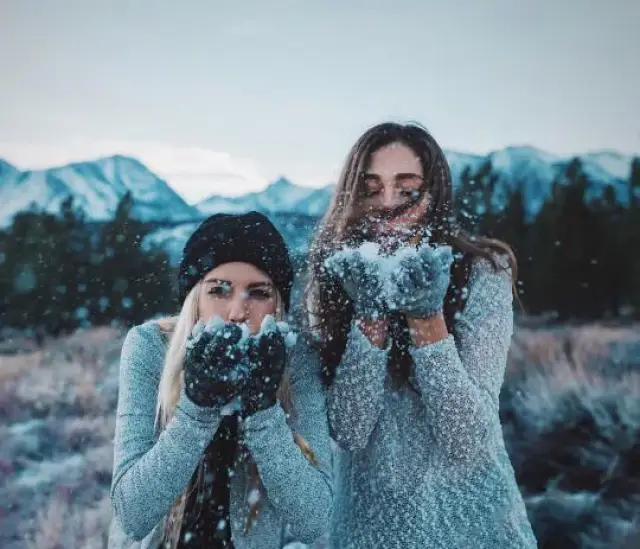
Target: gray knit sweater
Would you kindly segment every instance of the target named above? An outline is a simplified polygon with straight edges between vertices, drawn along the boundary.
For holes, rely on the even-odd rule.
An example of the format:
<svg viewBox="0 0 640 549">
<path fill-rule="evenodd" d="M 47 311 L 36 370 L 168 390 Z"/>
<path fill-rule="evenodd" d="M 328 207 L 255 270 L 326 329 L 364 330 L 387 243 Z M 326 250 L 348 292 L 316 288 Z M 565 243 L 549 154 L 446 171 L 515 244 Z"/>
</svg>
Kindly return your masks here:
<svg viewBox="0 0 640 549">
<path fill-rule="evenodd" d="M 471 270 L 466 307 L 455 323 L 455 336 L 411 351 L 415 366 L 411 382 L 420 392 L 408 388 L 392 389 L 386 368 L 387 351 L 374 346 L 354 325 L 328 397 L 328 410 L 332 435 L 340 447 L 336 460 L 336 491 L 331 538 L 334 549 L 407 548 L 438 549 L 531 549 L 537 546 L 504 444 L 498 412 L 498 398 L 502 383 L 513 326 L 511 282 L 509 274 L 494 272 L 486 260 L 476 260 Z"/>
<path fill-rule="evenodd" d="M 166 345 L 156 323 L 150 322 L 131 328 L 122 347 L 111 495 L 114 513 L 109 536 L 109 549 L 140 548 L 157 548 L 162 534 L 161 522 L 189 482 L 204 451 L 222 421 L 218 409 L 199 407 L 191 401 L 182 390 L 173 418 L 161 434 L 154 430 L 155 410 Z M 248 511 L 248 464 L 246 460 L 236 465 L 232 475 L 230 511 L 232 538 L 236 549 L 254 548 L 265 549 L 280 548 L 285 535 L 309 544 L 324 533 L 329 525 L 332 501 L 332 461 L 324 390 L 319 377 L 319 362 L 302 338 L 288 356 L 294 412 L 289 419 L 279 403 L 250 417 L 242 424 L 244 442 L 257 466 L 267 495 L 249 535 L 242 534 Z M 294 441 L 293 432 L 298 433 L 308 442 L 319 462 L 317 467 L 312 466 Z"/>
</svg>

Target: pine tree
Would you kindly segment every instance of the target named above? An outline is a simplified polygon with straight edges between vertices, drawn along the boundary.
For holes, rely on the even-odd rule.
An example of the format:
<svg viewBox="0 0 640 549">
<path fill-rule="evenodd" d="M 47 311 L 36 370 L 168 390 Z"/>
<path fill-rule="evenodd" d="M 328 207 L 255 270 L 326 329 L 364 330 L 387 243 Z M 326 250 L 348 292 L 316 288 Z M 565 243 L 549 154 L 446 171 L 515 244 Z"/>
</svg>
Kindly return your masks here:
<svg viewBox="0 0 640 549">
<path fill-rule="evenodd" d="M 474 188 L 474 183 L 471 172 L 470 166 L 465 166 L 460 176 L 459 184 L 455 190 L 454 197 L 454 210 L 457 214 L 457 220 L 461 227 L 472 233 L 477 220 L 473 208 L 475 195 L 473 194 Z"/>
<path fill-rule="evenodd" d="M 479 169 L 475 176 L 477 199 L 477 205 L 479 218 L 478 229 L 479 234 L 490 237 L 494 237 L 500 215 L 496 208 L 495 197 L 496 186 L 499 178 L 497 173 L 493 169 L 493 165 L 489 159 Z"/>
<path fill-rule="evenodd" d="M 77 289 L 80 285 L 80 280 L 85 274 L 91 244 L 87 234 L 83 213 L 73 207 L 73 198 L 68 197 L 62 202 L 60 214 L 55 215 L 33 209 L 18 213 L 14 218 L 11 227 L 5 232 L 4 261 L 0 285 L 5 288 L 3 301 L 4 321 L 11 326 L 30 329 L 40 336 L 46 333 L 55 335 L 75 329 L 79 323 L 76 314 L 80 301 Z"/>
<path fill-rule="evenodd" d="M 462 227 L 473 234 L 482 234 L 487 235 L 493 232 L 492 208 L 493 193 L 497 180 L 497 176 L 493 171 L 491 161 L 486 161 L 473 173 L 469 166 L 465 167 L 460 177 L 460 183 L 454 201 L 455 210 L 458 214 L 458 221 Z"/>
<path fill-rule="evenodd" d="M 91 239 L 84 213 L 81 209 L 74 207 L 74 199 L 70 196 L 62 203 L 55 227 L 55 232 L 52 236 L 51 263 L 49 270 L 48 285 L 50 299 L 47 331 L 51 333 L 69 332 L 81 325 L 87 325 L 89 321 L 86 305 L 86 290 L 88 281 L 91 252 Z"/>
<path fill-rule="evenodd" d="M 100 324 L 116 320 L 128 324 L 139 323 L 160 312 L 167 313 L 176 310 L 172 295 L 173 279 L 168 256 L 164 251 L 145 247 L 144 240 L 152 231 L 152 226 L 136 219 L 132 214 L 134 203 L 129 192 L 123 196 L 118 206 L 113 219 L 101 229 L 96 252 L 93 259 L 93 269 L 91 314 Z"/>
<path fill-rule="evenodd" d="M 49 270 L 50 252 L 48 248 L 53 244 L 49 237 L 55 226 L 55 218 L 51 214 L 28 210 L 15 215 L 6 236 L 6 246 L 4 250 L 6 265 L 5 273 L 6 279 L 5 284 L 10 290 L 5 300 L 7 325 L 21 329 L 32 329 L 38 333 L 42 332 L 45 319 L 44 313 L 47 300 L 48 287 L 47 278 Z"/>
<path fill-rule="evenodd" d="M 516 183 L 508 195 L 506 205 L 500 215 L 495 222 L 495 237 L 509 244 L 512 248 L 518 261 L 519 281 L 519 294 L 523 297 L 522 301 L 526 304 L 526 276 L 532 268 L 528 238 L 530 228 L 526 221 L 527 215 L 522 186 Z"/>
<path fill-rule="evenodd" d="M 5 230 L 0 230 L 0 326 L 9 326 L 7 317 L 8 307 L 10 297 L 13 292 L 13 282 L 11 276 L 11 271 L 9 262 L 10 258 L 7 253 L 9 245 L 9 233 Z"/>
<path fill-rule="evenodd" d="M 600 268 L 602 292 L 605 296 L 604 301 L 605 312 L 617 317 L 621 315 L 622 308 L 629 300 L 630 288 L 632 281 L 630 277 L 632 262 L 632 254 L 625 254 L 625 242 L 626 236 L 623 229 L 624 220 L 628 209 L 618 202 L 614 187 L 609 184 L 605 189 L 602 198 L 594 202 L 593 206 L 599 220 L 599 225 L 602 232 L 602 246 L 599 257 L 597 258 Z"/>
<path fill-rule="evenodd" d="M 529 313 L 547 313 L 556 314 L 555 291 L 554 284 L 556 276 L 554 262 L 556 254 L 556 248 L 559 244 L 557 232 L 557 228 L 559 221 L 559 186 L 555 185 L 551 193 L 545 200 L 540 210 L 531 224 L 525 262 L 521 262 L 521 278 L 526 289 L 523 301 Z"/>
<path fill-rule="evenodd" d="M 637 252 L 640 250 L 640 156 L 633 159 L 628 180 L 628 206 L 621 224 L 624 237 L 622 246 L 623 252 L 629 259 L 627 266 L 629 282 L 628 299 L 628 303 L 632 308 L 633 313 L 636 318 L 640 318 L 640 253 Z"/>
<path fill-rule="evenodd" d="M 553 264 L 556 275 L 554 281 L 554 300 L 561 317 L 596 318 L 602 315 L 606 307 L 607 298 L 603 291 L 603 279 L 602 267 L 597 260 L 601 257 L 604 244 L 601 219 L 590 209 L 586 199 L 589 182 L 583 171 L 580 159 L 573 159 L 564 172 L 565 183 L 560 204 L 557 231 L 558 244 L 555 248 Z"/>
</svg>

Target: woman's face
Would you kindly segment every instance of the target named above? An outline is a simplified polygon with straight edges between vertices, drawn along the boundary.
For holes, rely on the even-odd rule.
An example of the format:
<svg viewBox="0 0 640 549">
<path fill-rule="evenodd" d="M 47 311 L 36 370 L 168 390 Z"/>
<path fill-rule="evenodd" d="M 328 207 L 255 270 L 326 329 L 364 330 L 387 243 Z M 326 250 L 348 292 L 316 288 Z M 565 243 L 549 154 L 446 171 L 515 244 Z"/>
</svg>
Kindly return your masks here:
<svg viewBox="0 0 640 549">
<path fill-rule="evenodd" d="M 424 184 L 422 163 L 411 148 L 400 142 L 395 142 L 381 148 L 373 153 L 367 171 L 361 175 L 361 191 L 358 206 L 360 214 L 374 222 L 373 229 L 376 234 L 388 235 L 410 229 L 423 219 L 429 205 L 429 194 L 425 192 L 423 197 L 421 192 Z M 388 217 L 390 211 L 407 208 L 396 216 Z"/>
<path fill-rule="evenodd" d="M 277 306 L 276 289 L 270 277 L 251 264 L 240 262 L 232 262 L 221 265 L 210 271 L 205 275 L 200 286 L 198 301 L 198 319 L 205 322 L 213 316 L 220 316 L 225 322 L 246 323 L 251 333 L 255 335 L 259 330 L 263 319 L 267 314 L 275 315 Z"/>
</svg>

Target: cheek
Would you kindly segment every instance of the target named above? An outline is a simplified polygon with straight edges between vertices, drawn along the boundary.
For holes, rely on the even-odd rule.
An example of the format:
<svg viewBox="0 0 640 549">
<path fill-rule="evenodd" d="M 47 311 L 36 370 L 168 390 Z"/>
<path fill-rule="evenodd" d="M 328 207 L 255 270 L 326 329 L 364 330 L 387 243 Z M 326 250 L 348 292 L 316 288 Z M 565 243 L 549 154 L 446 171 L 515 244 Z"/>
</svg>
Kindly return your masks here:
<svg viewBox="0 0 640 549">
<path fill-rule="evenodd" d="M 375 216 L 379 212 L 383 209 L 381 199 L 377 196 L 375 197 L 367 198 L 363 198 L 355 205 L 353 214 L 357 217 L 365 217 L 369 215 Z"/>
<path fill-rule="evenodd" d="M 198 312 L 199 319 L 205 322 L 214 316 L 220 316 L 223 320 L 228 321 L 229 314 L 226 306 L 224 300 L 215 300 L 208 297 L 210 296 L 205 296 L 199 301 Z"/>
<path fill-rule="evenodd" d="M 372 196 L 364 196 L 360 198 L 359 203 L 364 207 L 372 207 L 381 202 L 381 197 L 380 193 L 378 193 Z"/>
<path fill-rule="evenodd" d="M 258 331 L 263 320 L 268 315 L 275 315 L 276 309 L 275 300 L 269 300 L 271 301 L 264 302 L 258 301 L 253 304 L 250 311 L 250 315 L 249 323 L 251 331 L 255 333 Z"/>
<path fill-rule="evenodd" d="M 395 220 L 399 223 L 404 224 L 415 222 L 423 219 L 428 210 L 430 200 L 430 196 L 426 195 L 416 204 L 410 208 Z"/>
</svg>

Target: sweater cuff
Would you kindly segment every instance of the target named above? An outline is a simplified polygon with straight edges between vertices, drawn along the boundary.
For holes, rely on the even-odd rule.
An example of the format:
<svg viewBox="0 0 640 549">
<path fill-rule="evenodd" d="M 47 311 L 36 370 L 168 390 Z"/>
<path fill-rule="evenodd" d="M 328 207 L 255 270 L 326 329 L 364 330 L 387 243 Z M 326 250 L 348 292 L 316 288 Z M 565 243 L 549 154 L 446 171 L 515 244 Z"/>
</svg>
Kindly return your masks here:
<svg viewBox="0 0 640 549">
<path fill-rule="evenodd" d="M 432 343 L 427 344 L 419 347 L 412 347 L 410 350 L 410 354 L 421 361 L 430 361 L 434 356 L 442 354 L 447 348 L 453 346 L 455 349 L 455 340 L 453 335 L 449 334 L 447 337 Z"/>
<path fill-rule="evenodd" d="M 354 352 L 357 354 L 364 353 L 369 357 L 381 359 L 387 356 L 391 347 L 391 342 L 387 343 L 386 347 L 381 348 L 373 344 L 360 328 L 356 322 L 353 322 L 348 336 L 344 354 L 350 352 Z"/>
<path fill-rule="evenodd" d="M 180 392 L 179 400 L 175 408 L 180 411 L 190 418 L 201 423 L 212 424 L 219 420 L 220 416 L 220 407 L 208 407 L 200 406 L 193 402 L 187 395 L 183 386 Z"/>
<path fill-rule="evenodd" d="M 277 403 L 268 408 L 257 412 L 244 418 L 243 423 L 244 430 L 248 435 L 269 429 L 278 424 L 286 425 L 286 413 L 278 401 Z"/>
<path fill-rule="evenodd" d="M 455 368 L 452 364 L 452 353 L 457 353 L 454 336 L 450 335 L 443 339 L 418 348 L 413 348 L 409 351 L 413 359 L 416 376 L 420 384 L 425 383 L 428 385 L 436 385 L 449 376 L 454 374 Z"/>
</svg>

